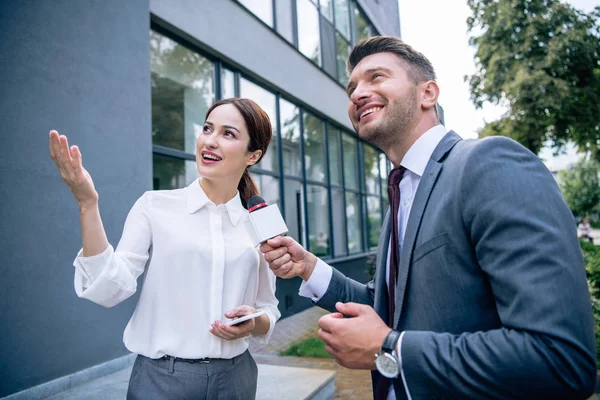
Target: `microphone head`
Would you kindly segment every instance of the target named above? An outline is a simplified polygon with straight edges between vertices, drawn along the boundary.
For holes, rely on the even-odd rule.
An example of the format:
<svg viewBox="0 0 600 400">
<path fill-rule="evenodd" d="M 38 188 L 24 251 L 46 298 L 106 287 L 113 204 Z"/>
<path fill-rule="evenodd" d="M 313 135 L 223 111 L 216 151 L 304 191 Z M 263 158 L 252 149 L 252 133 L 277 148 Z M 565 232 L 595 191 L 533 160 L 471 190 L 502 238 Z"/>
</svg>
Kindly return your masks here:
<svg viewBox="0 0 600 400">
<path fill-rule="evenodd" d="M 266 206 L 268 206 L 266 202 L 262 197 L 258 196 L 253 196 L 247 201 L 248 210 L 250 213 Z"/>
</svg>

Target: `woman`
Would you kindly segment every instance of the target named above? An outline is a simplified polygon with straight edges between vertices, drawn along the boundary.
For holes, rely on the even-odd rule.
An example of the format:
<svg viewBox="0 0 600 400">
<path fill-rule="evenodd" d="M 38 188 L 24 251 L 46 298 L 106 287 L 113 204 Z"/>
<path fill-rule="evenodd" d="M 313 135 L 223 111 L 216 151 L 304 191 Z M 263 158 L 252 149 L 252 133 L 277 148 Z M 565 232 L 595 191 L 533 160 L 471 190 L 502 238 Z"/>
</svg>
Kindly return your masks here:
<svg viewBox="0 0 600 400">
<path fill-rule="evenodd" d="M 248 199 L 258 192 L 247 170 L 264 156 L 272 135 L 271 125 L 267 114 L 251 100 L 234 98 L 219 101 L 208 110 L 203 130 L 196 142 L 196 165 L 201 178 L 184 189 L 145 192 L 129 212 L 116 252 L 108 242 L 98 209 L 98 196 L 91 178 L 83 167 L 81 154 L 76 145 L 69 148 L 67 137 L 50 131 L 50 153 L 79 205 L 83 246 L 75 260 L 75 289 L 78 296 L 110 308 L 136 293 L 136 279 L 146 270 L 144 284 L 135 310 L 124 332 L 124 343 L 129 350 L 138 354 L 130 378 L 127 399 L 244 399 L 256 397 L 257 367 L 248 350 L 247 336 L 252 335 L 262 340 L 268 340 L 279 315 L 275 294 L 275 278 L 260 252 L 252 245 L 246 206 Z M 233 326 L 224 325 L 221 317 L 235 319 L 258 311 L 266 312 L 261 316 Z"/>
</svg>

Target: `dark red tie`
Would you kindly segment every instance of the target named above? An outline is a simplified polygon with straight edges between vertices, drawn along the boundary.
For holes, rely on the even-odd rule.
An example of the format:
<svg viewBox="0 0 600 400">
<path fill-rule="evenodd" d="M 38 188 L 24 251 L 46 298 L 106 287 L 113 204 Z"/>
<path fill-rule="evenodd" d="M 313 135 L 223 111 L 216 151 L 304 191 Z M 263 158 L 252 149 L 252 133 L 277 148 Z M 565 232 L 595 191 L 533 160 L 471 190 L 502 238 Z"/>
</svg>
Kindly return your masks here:
<svg viewBox="0 0 600 400">
<path fill-rule="evenodd" d="M 398 219 L 400 203 L 400 191 L 399 184 L 406 169 L 400 166 L 391 170 L 388 179 L 388 194 L 390 203 L 391 215 L 391 244 L 389 264 L 389 277 L 388 291 L 389 295 L 388 314 L 388 326 L 394 329 L 393 325 L 395 309 L 395 293 L 399 260 L 399 232 Z M 375 391 L 374 396 L 375 400 L 386 400 L 389 388 L 391 383 L 390 379 L 380 376 Z"/>
</svg>

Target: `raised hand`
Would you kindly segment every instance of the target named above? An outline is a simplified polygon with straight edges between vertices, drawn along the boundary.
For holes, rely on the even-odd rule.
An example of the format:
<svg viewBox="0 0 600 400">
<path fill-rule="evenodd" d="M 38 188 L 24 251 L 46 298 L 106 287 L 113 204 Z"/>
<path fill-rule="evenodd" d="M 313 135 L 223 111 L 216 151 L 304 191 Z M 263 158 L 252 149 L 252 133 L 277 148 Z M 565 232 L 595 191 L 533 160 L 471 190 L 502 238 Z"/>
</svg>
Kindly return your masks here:
<svg viewBox="0 0 600 400">
<path fill-rule="evenodd" d="M 260 250 L 264 255 L 266 260 L 269 264 L 269 266 L 276 276 L 283 278 L 291 278 L 299 275 L 304 281 L 308 280 L 313 271 L 317 261 L 316 256 L 306 250 L 298 243 L 293 238 L 285 236 L 277 236 L 260 245 Z"/>
<path fill-rule="evenodd" d="M 80 208 L 88 206 L 95 206 L 98 202 L 98 194 L 95 189 L 93 181 L 89 173 L 82 165 L 82 157 L 78 147 L 76 145 L 69 147 L 67 136 L 61 135 L 56 131 L 52 130 L 49 135 L 49 145 L 51 157 L 57 166 L 62 178 L 72 192 Z"/>
</svg>

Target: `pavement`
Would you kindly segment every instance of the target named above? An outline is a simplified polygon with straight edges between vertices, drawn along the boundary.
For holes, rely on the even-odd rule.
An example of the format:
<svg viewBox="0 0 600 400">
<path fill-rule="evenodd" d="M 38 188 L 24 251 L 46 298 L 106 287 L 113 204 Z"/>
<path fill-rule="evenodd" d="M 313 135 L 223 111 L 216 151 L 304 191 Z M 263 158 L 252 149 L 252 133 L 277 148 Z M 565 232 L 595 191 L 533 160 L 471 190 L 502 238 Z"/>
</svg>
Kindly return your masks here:
<svg viewBox="0 0 600 400">
<path fill-rule="evenodd" d="M 291 357 L 287 356 L 279 356 L 280 351 L 285 349 L 292 343 L 316 335 L 318 319 L 327 312 L 317 307 L 313 307 L 279 321 L 275 325 L 274 331 L 268 344 L 261 344 L 250 338 L 249 350 L 259 366 L 257 400 L 323 400 L 340 399 L 347 400 L 372 399 L 372 395 L 369 372 L 348 370 L 337 365 L 333 359 Z M 13 395 L 8 398 L 12 400 L 43 398 L 47 400 L 104 400 L 125 399 L 132 366 L 130 361 L 125 368 L 50 396 Z"/>
</svg>

